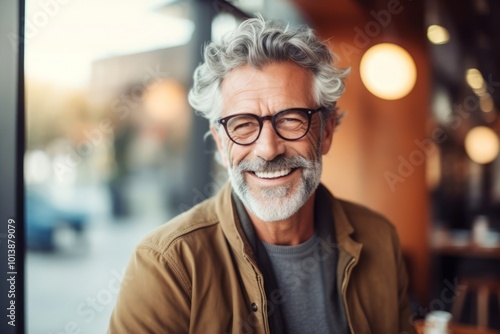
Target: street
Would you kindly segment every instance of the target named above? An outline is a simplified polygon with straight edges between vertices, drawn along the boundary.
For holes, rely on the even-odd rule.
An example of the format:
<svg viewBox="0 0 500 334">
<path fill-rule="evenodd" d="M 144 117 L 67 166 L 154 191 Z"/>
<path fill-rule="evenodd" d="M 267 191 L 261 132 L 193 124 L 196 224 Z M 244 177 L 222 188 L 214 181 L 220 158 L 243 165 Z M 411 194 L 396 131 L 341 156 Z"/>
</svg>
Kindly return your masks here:
<svg viewBox="0 0 500 334">
<path fill-rule="evenodd" d="M 62 231 L 57 238 L 61 249 L 53 253 L 35 252 L 27 251 L 26 266 L 26 310 L 27 334 L 66 334 L 73 333 L 88 334 L 105 333 L 117 296 L 122 275 L 135 246 L 146 234 L 160 224 L 161 220 L 149 218 L 151 221 L 100 222 L 91 224 L 86 232 L 84 240 L 76 240 L 70 231 Z"/>
</svg>

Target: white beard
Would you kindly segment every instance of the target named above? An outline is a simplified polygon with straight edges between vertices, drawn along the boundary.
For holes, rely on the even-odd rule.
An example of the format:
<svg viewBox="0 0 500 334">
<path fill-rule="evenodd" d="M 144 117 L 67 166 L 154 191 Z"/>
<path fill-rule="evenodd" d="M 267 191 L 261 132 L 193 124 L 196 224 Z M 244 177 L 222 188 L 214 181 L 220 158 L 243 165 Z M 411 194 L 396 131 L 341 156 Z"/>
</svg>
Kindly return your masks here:
<svg viewBox="0 0 500 334">
<path fill-rule="evenodd" d="M 322 167 L 321 154 L 318 154 L 315 160 L 308 160 L 302 157 L 298 156 L 290 158 L 279 157 L 272 161 L 265 161 L 259 158 L 249 161 L 243 161 L 239 165 L 228 168 L 229 178 L 233 186 L 234 191 L 246 207 L 258 218 L 265 222 L 281 221 L 289 218 L 297 212 L 307 201 L 317 188 L 320 182 Z M 259 171 L 284 169 L 285 168 L 300 168 L 302 173 L 300 182 L 298 186 L 294 188 L 290 185 L 254 189 L 250 189 L 244 175 L 246 171 Z"/>
</svg>

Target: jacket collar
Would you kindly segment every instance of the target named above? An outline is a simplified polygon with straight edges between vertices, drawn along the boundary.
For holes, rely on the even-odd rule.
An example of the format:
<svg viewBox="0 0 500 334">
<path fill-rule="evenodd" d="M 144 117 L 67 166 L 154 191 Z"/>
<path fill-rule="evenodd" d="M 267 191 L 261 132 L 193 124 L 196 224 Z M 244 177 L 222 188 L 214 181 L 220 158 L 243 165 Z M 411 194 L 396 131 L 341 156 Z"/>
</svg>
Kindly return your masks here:
<svg viewBox="0 0 500 334">
<path fill-rule="evenodd" d="M 235 250 L 238 257 L 242 260 L 248 257 L 251 261 L 257 267 L 256 262 L 251 260 L 255 259 L 252 249 L 244 233 L 235 207 L 231 197 L 232 188 L 230 183 L 227 183 L 216 196 L 216 213 L 223 231 L 231 247 Z"/>
<path fill-rule="evenodd" d="M 355 258 L 356 261 L 358 261 L 361 253 L 362 245 L 354 240 L 352 237 L 355 235 L 355 231 L 346 214 L 340 201 L 331 195 L 332 203 L 332 208 L 337 241 L 339 248 L 347 253 L 351 257 Z"/>
<path fill-rule="evenodd" d="M 253 259 L 253 251 L 243 231 L 238 215 L 231 197 L 232 188 L 230 183 L 227 183 L 216 196 L 216 209 L 222 229 L 232 248 L 238 251 L 238 255 L 243 257 L 248 256 Z M 339 246 L 340 251 L 345 252 L 348 258 L 354 258 L 357 263 L 361 252 L 362 245 L 351 238 L 355 231 L 344 210 L 341 202 L 337 199 L 321 184 L 318 188 L 317 192 L 322 192 L 318 195 L 329 197 L 331 204 L 331 209 L 333 213 L 333 217 L 336 240 Z M 343 264 L 339 262 L 339 267 L 343 267 Z"/>
<path fill-rule="evenodd" d="M 354 241 L 355 231 L 343 207 L 342 201 L 335 198 L 321 183 L 317 190 L 316 195 L 324 197 L 324 204 L 332 209 L 334 229 L 338 248 L 338 255 L 336 268 L 337 280 L 337 290 L 343 300 L 350 329 L 353 330 L 353 325 L 349 318 L 346 295 L 347 283 L 349 280 L 350 274 L 359 261 L 362 248 L 362 244 Z M 245 264 L 239 267 L 249 275 L 255 274 L 262 275 L 249 242 L 244 233 L 236 209 L 232 200 L 232 187 L 228 182 L 217 195 L 215 199 L 215 210 L 218 217 L 222 229 L 230 245 L 234 251 L 235 257 L 240 264 Z M 368 327 L 366 319 L 362 328 Z M 249 268 L 248 262 L 253 266 L 253 270 Z M 359 319 L 356 321 L 363 321 Z"/>
</svg>

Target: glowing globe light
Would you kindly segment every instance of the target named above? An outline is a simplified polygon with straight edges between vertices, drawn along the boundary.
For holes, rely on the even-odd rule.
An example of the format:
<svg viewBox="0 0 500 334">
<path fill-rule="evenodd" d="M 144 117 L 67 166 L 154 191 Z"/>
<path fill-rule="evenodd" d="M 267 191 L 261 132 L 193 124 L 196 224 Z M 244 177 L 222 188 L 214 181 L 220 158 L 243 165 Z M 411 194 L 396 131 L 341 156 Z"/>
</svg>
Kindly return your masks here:
<svg viewBox="0 0 500 334">
<path fill-rule="evenodd" d="M 482 88 L 484 84 L 484 80 L 482 75 L 480 71 L 475 68 L 471 68 L 467 70 L 466 75 L 466 80 L 470 87 L 475 90 L 480 89 Z"/>
<path fill-rule="evenodd" d="M 498 155 L 500 146 L 499 139 L 497 135 L 491 128 L 484 126 L 477 126 L 470 130 L 467 134 L 465 140 L 465 148 L 468 155 L 471 159 L 477 163 L 481 164 L 485 164 L 491 162 L 496 159 Z"/>
<path fill-rule="evenodd" d="M 449 40 L 449 34 L 447 29 L 439 25 L 432 25 L 428 27 L 427 32 L 427 36 L 430 42 L 437 45 L 447 43 Z"/>
<path fill-rule="evenodd" d="M 363 56 L 360 65 L 360 73 L 363 83 L 370 92 L 378 97 L 388 100 L 394 100 L 399 99 L 407 95 L 413 88 L 415 84 L 417 76 L 417 72 L 415 62 L 408 52 L 400 46 L 390 43 L 381 43 L 370 48 Z"/>
</svg>

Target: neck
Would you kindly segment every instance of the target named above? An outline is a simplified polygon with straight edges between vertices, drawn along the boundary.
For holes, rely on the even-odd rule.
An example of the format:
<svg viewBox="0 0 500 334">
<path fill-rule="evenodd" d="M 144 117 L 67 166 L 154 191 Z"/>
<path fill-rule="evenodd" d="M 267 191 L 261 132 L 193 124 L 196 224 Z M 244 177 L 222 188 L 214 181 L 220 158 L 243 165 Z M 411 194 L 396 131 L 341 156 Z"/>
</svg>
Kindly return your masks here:
<svg viewBox="0 0 500 334">
<path fill-rule="evenodd" d="M 313 194 L 303 206 L 292 216 L 286 220 L 271 222 L 266 222 L 261 220 L 257 217 L 249 210 L 247 211 L 255 229 L 258 238 L 266 243 L 278 245 L 287 245 L 291 246 L 300 244 L 311 238 L 314 233 L 314 202 L 315 194 Z"/>
</svg>

